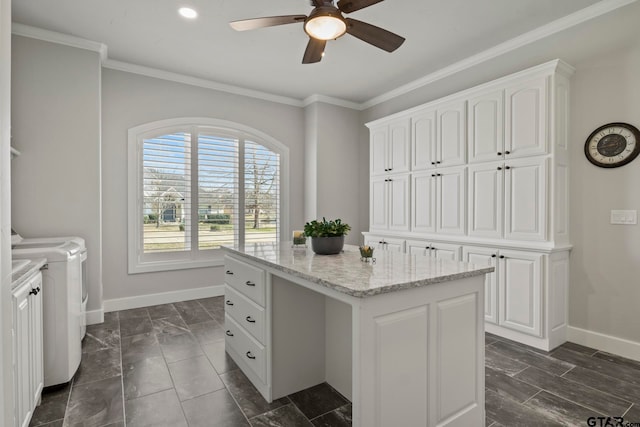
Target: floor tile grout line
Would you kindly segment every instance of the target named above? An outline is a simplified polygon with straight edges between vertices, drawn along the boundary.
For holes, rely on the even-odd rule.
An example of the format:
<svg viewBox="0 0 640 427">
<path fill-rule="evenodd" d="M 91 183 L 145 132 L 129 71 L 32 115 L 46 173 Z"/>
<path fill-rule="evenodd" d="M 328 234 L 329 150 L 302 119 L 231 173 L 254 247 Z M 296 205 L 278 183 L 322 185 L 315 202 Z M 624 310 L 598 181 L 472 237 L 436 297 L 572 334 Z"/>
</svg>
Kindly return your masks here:
<svg viewBox="0 0 640 427">
<path fill-rule="evenodd" d="M 564 396 L 563 396 L 556 392 L 555 392 L 545 389 L 540 390 L 574 404 L 581 407 L 592 411 L 598 414 L 603 415 L 609 415 L 604 413 L 599 410 L 581 403 L 576 402 Z"/>
<path fill-rule="evenodd" d="M 316 420 L 317 419 L 325 415 L 329 414 L 338 410 L 339 409 L 349 405 L 353 403 L 349 401 L 348 403 L 341 405 L 334 409 L 326 412 L 313 418 L 310 418 L 305 415 L 306 418 L 310 421 Z"/>
<path fill-rule="evenodd" d="M 635 403 L 632 403 L 628 409 L 627 407 L 627 409 L 621 416 L 623 417 L 630 411 L 633 406 L 634 408 Z"/>
<path fill-rule="evenodd" d="M 546 390 L 542 389 L 539 389 L 535 394 L 531 396 L 527 399 L 521 403 L 519 404 L 524 405 L 536 396 Z"/>
</svg>

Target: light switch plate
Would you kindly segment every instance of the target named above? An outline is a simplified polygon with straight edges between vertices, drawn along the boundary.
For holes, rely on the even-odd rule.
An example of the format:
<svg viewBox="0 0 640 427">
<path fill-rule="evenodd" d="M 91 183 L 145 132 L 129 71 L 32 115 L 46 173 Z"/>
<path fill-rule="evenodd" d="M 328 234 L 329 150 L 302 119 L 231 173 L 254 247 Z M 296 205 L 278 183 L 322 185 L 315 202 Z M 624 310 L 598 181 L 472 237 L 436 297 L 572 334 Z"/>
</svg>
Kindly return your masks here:
<svg viewBox="0 0 640 427">
<path fill-rule="evenodd" d="M 637 224 L 637 210 L 611 210 L 610 219 L 610 224 L 633 225 Z"/>
</svg>

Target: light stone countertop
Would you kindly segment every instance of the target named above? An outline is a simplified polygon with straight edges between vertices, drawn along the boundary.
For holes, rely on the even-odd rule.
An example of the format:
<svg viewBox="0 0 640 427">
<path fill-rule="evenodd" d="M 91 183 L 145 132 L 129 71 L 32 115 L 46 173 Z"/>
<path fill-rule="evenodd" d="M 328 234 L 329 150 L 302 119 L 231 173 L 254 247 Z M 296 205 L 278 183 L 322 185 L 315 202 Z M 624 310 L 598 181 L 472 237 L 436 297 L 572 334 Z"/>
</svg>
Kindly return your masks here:
<svg viewBox="0 0 640 427">
<path fill-rule="evenodd" d="M 45 258 L 37 258 L 30 260 L 24 260 L 29 262 L 28 264 L 14 271 L 12 271 L 11 288 L 12 291 L 22 284 L 28 280 L 48 262 Z"/>
<path fill-rule="evenodd" d="M 343 252 L 337 255 L 316 255 L 308 244 L 308 248 L 300 247 L 291 248 L 292 242 L 283 242 L 279 244 L 269 243 L 249 243 L 242 247 L 234 246 L 222 247 L 229 253 L 326 287 L 356 297 L 364 297 L 471 277 L 493 272 L 495 267 L 487 266 L 478 266 L 467 263 L 442 260 L 424 256 L 382 251 L 374 251 L 375 263 L 361 261 L 358 246 L 345 245 Z"/>
</svg>

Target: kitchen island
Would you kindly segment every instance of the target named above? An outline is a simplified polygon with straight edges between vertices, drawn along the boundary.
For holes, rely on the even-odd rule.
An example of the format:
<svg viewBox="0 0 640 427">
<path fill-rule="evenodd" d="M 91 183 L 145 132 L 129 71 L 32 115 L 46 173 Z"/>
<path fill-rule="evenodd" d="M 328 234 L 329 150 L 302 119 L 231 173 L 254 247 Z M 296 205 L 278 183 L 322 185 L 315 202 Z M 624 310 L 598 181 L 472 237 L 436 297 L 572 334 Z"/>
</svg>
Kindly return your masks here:
<svg viewBox="0 0 640 427">
<path fill-rule="evenodd" d="M 342 254 L 327 256 L 315 255 L 310 248 L 291 247 L 291 242 L 278 244 L 247 244 L 242 247 L 225 247 L 225 315 L 226 351 L 266 399 L 270 401 L 326 381 L 353 402 L 353 426 L 484 426 L 484 314 L 483 305 L 484 275 L 493 271 L 493 267 L 482 267 L 419 256 L 382 251 L 374 253 L 375 263 L 361 261 L 357 246 L 346 246 Z"/>
</svg>

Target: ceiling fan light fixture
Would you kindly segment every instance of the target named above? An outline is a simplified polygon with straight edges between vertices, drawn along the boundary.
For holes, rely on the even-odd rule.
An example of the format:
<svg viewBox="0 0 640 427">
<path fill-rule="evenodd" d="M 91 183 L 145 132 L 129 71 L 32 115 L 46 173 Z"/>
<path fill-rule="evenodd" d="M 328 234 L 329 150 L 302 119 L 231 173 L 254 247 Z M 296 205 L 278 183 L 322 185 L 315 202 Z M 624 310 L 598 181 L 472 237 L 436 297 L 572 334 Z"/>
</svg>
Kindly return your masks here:
<svg viewBox="0 0 640 427">
<path fill-rule="evenodd" d="M 182 7 L 178 9 L 178 13 L 185 18 L 190 19 L 194 19 L 198 16 L 197 12 L 193 9 L 188 7 Z"/>
<path fill-rule="evenodd" d="M 320 11 L 319 13 L 311 14 L 305 22 L 304 27 L 305 31 L 309 36 L 319 40 L 329 40 L 336 39 L 346 33 L 347 26 L 345 21 L 342 17 L 330 12 L 324 12 Z"/>
</svg>

